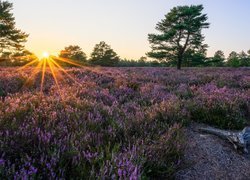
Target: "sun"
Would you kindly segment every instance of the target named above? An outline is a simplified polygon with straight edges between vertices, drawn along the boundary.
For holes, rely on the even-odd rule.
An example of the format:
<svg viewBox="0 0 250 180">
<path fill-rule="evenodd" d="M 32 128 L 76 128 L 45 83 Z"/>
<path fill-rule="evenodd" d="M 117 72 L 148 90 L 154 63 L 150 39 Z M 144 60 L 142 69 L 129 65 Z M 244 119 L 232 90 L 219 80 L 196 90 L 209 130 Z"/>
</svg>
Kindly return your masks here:
<svg viewBox="0 0 250 180">
<path fill-rule="evenodd" d="M 34 67 L 32 72 L 31 72 L 30 76 L 25 83 L 26 83 L 33 78 L 35 78 L 41 71 L 41 77 L 40 92 L 43 93 L 46 76 L 48 73 L 52 75 L 55 83 L 57 87 L 59 95 L 61 95 L 60 96 L 62 100 L 62 96 L 60 90 L 60 80 L 62 80 L 57 78 L 62 76 L 65 75 L 80 86 L 83 85 L 80 83 L 61 66 L 60 63 L 61 62 L 69 64 L 80 67 L 84 67 L 82 65 L 77 63 L 70 59 L 60 57 L 57 55 L 51 54 L 46 51 L 45 51 L 41 54 L 41 58 L 37 59 L 35 59 L 32 61 L 19 68 L 19 70 L 23 70 L 28 67 L 37 63 L 36 67 Z"/>
<path fill-rule="evenodd" d="M 45 51 L 45 52 L 42 53 L 42 57 L 45 58 L 49 58 L 50 54 L 49 53 Z"/>
</svg>

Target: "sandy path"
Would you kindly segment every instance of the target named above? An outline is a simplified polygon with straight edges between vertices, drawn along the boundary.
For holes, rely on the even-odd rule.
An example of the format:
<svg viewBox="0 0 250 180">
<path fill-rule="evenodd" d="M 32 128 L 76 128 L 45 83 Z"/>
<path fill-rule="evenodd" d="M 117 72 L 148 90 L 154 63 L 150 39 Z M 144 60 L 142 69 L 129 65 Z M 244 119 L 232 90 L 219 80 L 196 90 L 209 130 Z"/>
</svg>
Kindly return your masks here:
<svg viewBox="0 0 250 180">
<path fill-rule="evenodd" d="M 182 170 L 178 171 L 176 175 L 176 179 L 186 180 L 193 179 L 191 180 L 219 179 L 246 180 L 250 179 L 250 155 L 245 155 L 241 154 L 235 150 L 231 144 L 213 135 L 202 134 L 196 130 L 203 125 L 193 125 L 185 130 L 187 145 L 185 149 L 184 162 Z"/>
</svg>

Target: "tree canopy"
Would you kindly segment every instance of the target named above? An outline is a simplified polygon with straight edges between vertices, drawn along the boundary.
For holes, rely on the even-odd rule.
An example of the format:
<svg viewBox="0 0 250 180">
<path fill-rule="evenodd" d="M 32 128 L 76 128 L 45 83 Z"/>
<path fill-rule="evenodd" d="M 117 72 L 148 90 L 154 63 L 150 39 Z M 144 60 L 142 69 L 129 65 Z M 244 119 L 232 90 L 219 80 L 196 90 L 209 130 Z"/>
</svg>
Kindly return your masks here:
<svg viewBox="0 0 250 180">
<path fill-rule="evenodd" d="M 66 47 L 65 46 L 64 50 L 61 51 L 59 55 L 59 57 L 68 59 L 76 61 L 79 63 L 85 63 L 87 62 L 87 58 L 86 54 L 82 51 L 81 47 L 77 45 L 70 45 Z"/>
<path fill-rule="evenodd" d="M 24 32 L 23 32 L 19 29 L 16 28 L 15 19 L 12 13 L 11 12 L 13 9 L 13 4 L 8 2 L 9 1 L 2 1 L 0 0 L 0 56 L 8 54 L 10 55 L 16 53 L 16 52 L 20 52 L 24 50 L 24 46 L 23 43 L 25 43 L 27 39 L 28 36 L 29 35 Z"/>
<path fill-rule="evenodd" d="M 107 66 L 116 66 L 118 64 L 119 60 L 119 58 L 116 52 L 108 45 L 103 41 L 99 42 L 101 43 L 95 45 L 93 52 L 91 53 L 90 62 L 90 63 L 94 65 Z"/>
<path fill-rule="evenodd" d="M 243 51 L 239 53 L 240 66 L 245 67 L 250 66 L 250 56 L 249 56 Z"/>
<path fill-rule="evenodd" d="M 217 67 L 221 67 L 225 65 L 225 56 L 223 52 L 224 51 L 219 50 L 218 51 L 217 50 L 212 58 L 210 58 L 209 62 L 208 62 L 210 66 Z"/>
<path fill-rule="evenodd" d="M 206 62 L 207 58 L 206 57 L 206 53 L 201 51 L 200 52 L 196 52 L 191 49 L 188 49 L 185 54 L 183 58 L 182 66 L 187 67 L 195 67 L 206 66 Z"/>
<path fill-rule="evenodd" d="M 148 56 L 159 60 L 174 61 L 177 63 L 177 68 L 180 69 L 186 52 L 189 50 L 189 52 L 196 52 L 205 51 L 208 45 L 203 44 L 204 36 L 201 32 L 203 28 L 208 28 L 209 24 L 207 21 L 208 18 L 206 14 L 202 14 L 203 6 L 201 5 L 192 5 L 190 6 L 182 6 L 174 7 L 166 16 L 165 14 L 165 19 L 161 20 L 157 25 L 156 28 L 161 34 L 149 34 L 148 38 L 151 45 L 152 51 L 148 53 Z"/>
<path fill-rule="evenodd" d="M 227 61 L 227 65 L 231 67 L 239 67 L 240 66 L 240 62 L 239 58 L 238 53 L 237 53 L 234 51 L 232 51 L 229 55 Z"/>
</svg>

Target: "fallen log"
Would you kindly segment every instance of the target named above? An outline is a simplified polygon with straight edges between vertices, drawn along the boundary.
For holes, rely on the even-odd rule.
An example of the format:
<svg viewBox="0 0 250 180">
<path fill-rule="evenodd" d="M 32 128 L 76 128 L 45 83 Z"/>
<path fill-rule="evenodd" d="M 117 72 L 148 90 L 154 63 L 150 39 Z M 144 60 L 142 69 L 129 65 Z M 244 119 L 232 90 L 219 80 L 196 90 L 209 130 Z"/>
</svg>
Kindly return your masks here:
<svg viewBox="0 0 250 180">
<path fill-rule="evenodd" d="M 210 134 L 215 135 L 225 140 L 227 140 L 235 146 L 233 147 L 237 150 L 243 150 L 243 152 L 248 153 L 249 153 L 248 147 L 250 144 L 250 127 L 245 127 L 242 131 L 238 132 L 233 132 L 219 129 L 211 127 L 206 127 L 208 128 L 199 128 L 199 131 L 203 133 L 207 133 Z"/>
</svg>

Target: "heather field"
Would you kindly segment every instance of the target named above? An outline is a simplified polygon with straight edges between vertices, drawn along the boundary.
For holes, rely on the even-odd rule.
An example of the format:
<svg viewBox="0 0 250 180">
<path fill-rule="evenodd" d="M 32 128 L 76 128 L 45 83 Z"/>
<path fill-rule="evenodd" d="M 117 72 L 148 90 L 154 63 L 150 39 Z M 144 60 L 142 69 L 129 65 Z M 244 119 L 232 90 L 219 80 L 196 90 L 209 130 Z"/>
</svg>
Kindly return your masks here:
<svg viewBox="0 0 250 180">
<path fill-rule="evenodd" d="M 48 70 L 45 75 L 44 85 L 41 93 L 41 72 L 32 75 L 33 67 L 22 70 L 15 68 L 0 68 L 0 178 L 21 179 L 33 178 L 40 179 L 110 179 L 169 178 L 173 178 L 176 172 L 182 165 L 183 148 L 187 142 L 182 129 L 192 122 L 204 123 L 217 127 L 227 129 L 240 129 L 250 123 L 250 68 L 188 68 L 180 71 L 170 68 L 87 68 L 72 68 L 60 73 L 56 72 L 58 81 L 58 86 L 54 81 L 52 73 Z"/>
</svg>

